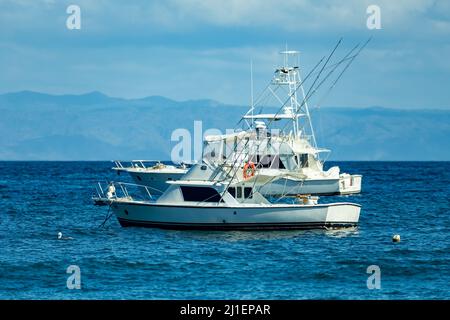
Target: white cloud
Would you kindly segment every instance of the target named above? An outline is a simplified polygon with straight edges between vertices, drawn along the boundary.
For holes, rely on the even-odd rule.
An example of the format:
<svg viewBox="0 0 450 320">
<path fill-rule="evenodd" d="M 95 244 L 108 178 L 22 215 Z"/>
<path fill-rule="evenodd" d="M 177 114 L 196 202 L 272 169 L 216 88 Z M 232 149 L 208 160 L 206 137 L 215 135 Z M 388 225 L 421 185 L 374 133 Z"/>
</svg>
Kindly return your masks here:
<svg viewBox="0 0 450 320">
<path fill-rule="evenodd" d="M 163 2 L 153 3 L 151 14 L 153 19 L 172 29 L 180 29 L 202 25 L 202 24 L 226 27 L 263 27 L 293 31 L 328 30 L 335 28 L 346 30 L 360 30 L 365 28 L 367 19 L 366 8 L 372 4 L 380 6 L 383 24 L 388 28 L 403 30 L 415 24 L 420 25 L 431 23 L 431 19 L 425 15 L 435 8 L 445 8 L 449 5 L 443 0 L 399 0 L 395 1 L 389 0 L 327 0 L 323 1 L 301 0 L 267 0 L 263 1 L 257 0 L 230 0 L 226 1 L 216 0 L 205 1 L 201 0 L 169 0 Z"/>
<path fill-rule="evenodd" d="M 100 32 L 128 30 L 144 30 L 158 33 L 191 31 L 211 27 L 248 27 L 263 28 L 293 32 L 330 31 L 334 30 L 349 31 L 365 30 L 367 17 L 366 8 L 372 4 L 380 6 L 383 30 L 391 32 L 401 32 L 413 28 L 417 32 L 447 32 L 450 15 L 450 2 L 443 0 L 326 0 L 321 1 L 305 0 L 226 0 L 186 0 L 140 1 L 129 2 L 109 0 L 77 0 L 76 3 L 82 8 L 82 17 L 89 22 L 88 26 Z M 48 0 L 29 1 L 21 0 L 0 0 L 0 27 L 7 28 L 12 32 L 16 29 L 21 29 L 32 26 L 39 28 L 57 18 L 61 20 L 65 19 L 65 7 L 75 1 L 64 0 L 60 1 Z"/>
</svg>

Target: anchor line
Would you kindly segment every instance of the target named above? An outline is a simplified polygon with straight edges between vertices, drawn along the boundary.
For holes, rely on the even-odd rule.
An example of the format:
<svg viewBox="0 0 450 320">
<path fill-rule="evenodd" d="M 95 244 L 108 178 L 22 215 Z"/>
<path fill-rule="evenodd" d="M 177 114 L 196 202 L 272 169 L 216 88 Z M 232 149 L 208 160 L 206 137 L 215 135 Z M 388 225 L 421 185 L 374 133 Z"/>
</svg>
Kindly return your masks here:
<svg viewBox="0 0 450 320">
<path fill-rule="evenodd" d="M 110 211 L 112 203 L 110 203 L 108 207 L 108 209 L 105 219 L 99 227 L 100 228 L 104 227 L 104 226 L 108 220 L 112 217 L 113 213 L 112 210 L 110 214 Z"/>
</svg>

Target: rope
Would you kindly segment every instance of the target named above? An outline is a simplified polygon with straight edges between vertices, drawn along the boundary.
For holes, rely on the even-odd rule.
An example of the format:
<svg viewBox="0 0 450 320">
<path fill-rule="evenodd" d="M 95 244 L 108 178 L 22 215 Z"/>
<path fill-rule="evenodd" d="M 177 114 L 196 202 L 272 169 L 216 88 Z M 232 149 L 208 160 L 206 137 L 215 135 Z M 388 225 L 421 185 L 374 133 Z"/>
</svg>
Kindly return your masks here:
<svg viewBox="0 0 450 320">
<path fill-rule="evenodd" d="M 111 203 L 108 207 L 108 209 L 105 219 L 101 225 L 100 224 L 99 228 L 105 227 L 104 226 L 109 219 L 111 218 L 114 213 L 112 211 L 110 214 L 111 205 Z"/>
</svg>

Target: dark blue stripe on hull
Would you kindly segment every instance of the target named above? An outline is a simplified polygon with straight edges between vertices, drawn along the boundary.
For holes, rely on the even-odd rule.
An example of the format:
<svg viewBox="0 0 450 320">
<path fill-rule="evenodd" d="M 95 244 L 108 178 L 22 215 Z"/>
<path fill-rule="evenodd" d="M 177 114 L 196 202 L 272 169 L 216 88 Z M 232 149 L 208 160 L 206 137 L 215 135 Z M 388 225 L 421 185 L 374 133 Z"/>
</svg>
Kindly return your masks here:
<svg viewBox="0 0 450 320">
<path fill-rule="evenodd" d="M 314 229 L 337 228 L 345 228 L 357 226 L 357 223 L 340 222 L 326 223 L 321 222 L 311 223 L 254 223 L 236 224 L 226 223 L 210 224 L 196 223 L 192 224 L 180 223 L 168 223 L 145 221 L 127 220 L 129 219 L 117 218 L 122 227 L 144 227 L 177 230 L 234 230 L 238 231 L 253 230 L 303 230 Z"/>
</svg>

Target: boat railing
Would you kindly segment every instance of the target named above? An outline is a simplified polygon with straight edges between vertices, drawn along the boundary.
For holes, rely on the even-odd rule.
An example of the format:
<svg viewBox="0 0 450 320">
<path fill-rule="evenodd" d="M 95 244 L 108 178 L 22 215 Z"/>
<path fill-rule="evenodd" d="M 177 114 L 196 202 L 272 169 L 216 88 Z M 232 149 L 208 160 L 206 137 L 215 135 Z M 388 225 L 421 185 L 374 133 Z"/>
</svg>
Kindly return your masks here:
<svg viewBox="0 0 450 320">
<path fill-rule="evenodd" d="M 122 160 L 114 160 L 115 167 L 116 169 L 135 168 L 139 168 L 146 169 L 155 165 L 158 164 L 163 163 L 159 160 L 130 160 L 126 161 Z"/>
<path fill-rule="evenodd" d="M 108 182 L 106 187 L 103 187 L 99 181 L 95 187 L 98 199 L 105 199 L 109 200 L 118 199 L 124 199 L 146 201 L 154 201 L 156 200 L 155 196 L 151 194 L 151 189 L 160 192 L 159 190 L 152 188 L 148 186 L 130 183 L 122 182 Z"/>
<path fill-rule="evenodd" d="M 160 160 L 126 160 L 128 161 L 122 160 L 114 160 L 113 163 L 115 164 L 114 169 L 122 169 L 137 168 L 146 169 L 154 167 L 155 165 L 159 165 L 163 164 L 168 165 L 173 165 L 177 166 L 181 168 L 188 168 L 197 163 L 199 162 L 195 160 L 190 161 L 174 162 L 170 163 L 164 162 Z"/>
</svg>

